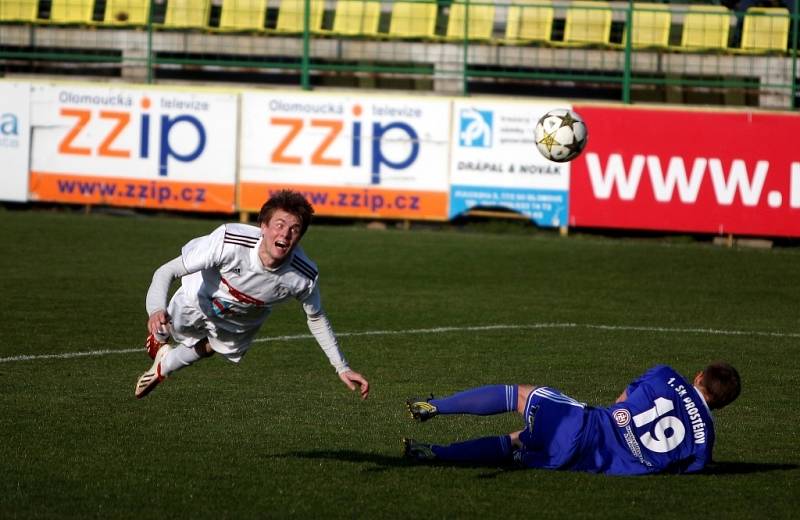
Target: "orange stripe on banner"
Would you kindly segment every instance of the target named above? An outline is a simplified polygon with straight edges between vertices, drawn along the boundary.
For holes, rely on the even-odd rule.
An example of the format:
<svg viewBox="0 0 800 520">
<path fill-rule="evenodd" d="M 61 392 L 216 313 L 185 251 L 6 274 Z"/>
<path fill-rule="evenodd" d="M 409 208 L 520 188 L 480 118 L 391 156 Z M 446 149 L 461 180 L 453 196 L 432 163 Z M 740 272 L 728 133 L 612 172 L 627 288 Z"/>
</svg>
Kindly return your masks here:
<svg viewBox="0 0 800 520">
<path fill-rule="evenodd" d="M 262 205 L 272 193 L 282 189 L 292 189 L 301 192 L 313 206 L 317 215 L 326 216 L 416 219 L 425 220 L 447 220 L 448 208 L 448 194 L 444 192 L 386 189 L 388 188 L 358 188 L 254 183 L 250 182 L 241 182 L 240 188 L 239 208 L 244 211 L 259 211 Z"/>
<path fill-rule="evenodd" d="M 218 212 L 234 212 L 235 185 L 159 180 L 152 180 L 90 176 L 44 172 L 30 172 L 30 200 L 132 207 Z"/>
</svg>

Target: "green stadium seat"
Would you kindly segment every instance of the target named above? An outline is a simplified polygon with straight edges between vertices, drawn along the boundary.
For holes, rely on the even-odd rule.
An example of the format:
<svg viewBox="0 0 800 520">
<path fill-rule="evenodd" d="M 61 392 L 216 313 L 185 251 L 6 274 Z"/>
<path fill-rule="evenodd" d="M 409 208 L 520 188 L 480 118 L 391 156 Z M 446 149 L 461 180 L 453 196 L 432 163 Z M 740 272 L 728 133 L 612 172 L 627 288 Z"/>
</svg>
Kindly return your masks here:
<svg viewBox="0 0 800 520">
<path fill-rule="evenodd" d="M 118 26 L 136 26 L 141 27 L 147 25 L 150 13 L 150 0 L 107 0 L 105 10 L 103 25 Z"/>
<path fill-rule="evenodd" d="M 424 1 L 399 1 L 393 3 L 388 34 L 382 35 L 392 38 L 425 39 L 431 39 L 435 37 L 437 10 L 436 0 L 426 0 Z"/>
<path fill-rule="evenodd" d="M 551 41 L 554 16 L 554 8 L 551 0 L 513 0 L 508 8 L 506 26 L 504 37 L 500 42 L 511 44 L 522 44 L 534 42 L 547 42 Z"/>
<path fill-rule="evenodd" d="M 267 6 L 267 0 L 222 0 L 219 30 L 226 31 L 261 32 L 265 31 L 265 21 Z"/>
<path fill-rule="evenodd" d="M 681 43 L 678 50 L 687 51 L 716 50 L 727 50 L 732 17 L 730 11 L 723 5 L 690 5 L 684 17 Z"/>
<path fill-rule="evenodd" d="M 0 22 L 19 22 L 34 23 L 38 21 L 38 0 L 0 0 Z"/>
<path fill-rule="evenodd" d="M 594 45 L 609 46 L 612 16 L 610 2 L 600 1 L 572 1 L 567 8 L 563 42 L 556 42 L 556 44 L 566 46 L 587 46 Z"/>
<path fill-rule="evenodd" d="M 52 0 L 49 21 L 54 24 L 93 24 L 92 20 L 94 5 L 94 0 Z"/>
<path fill-rule="evenodd" d="M 638 49 L 645 48 L 666 49 L 669 45 L 669 38 L 672 19 L 671 12 L 668 5 L 647 2 L 633 3 L 633 8 L 631 24 L 631 47 Z M 627 30 L 623 37 L 623 47 L 627 41 Z"/>
<path fill-rule="evenodd" d="M 280 0 L 277 23 L 275 31 L 282 33 L 303 33 L 305 30 L 305 10 L 306 0 Z M 312 32 L 320 32 L 322 25 L 325 4 L 324 0 L 309 0 L 310 10 L 309 25 L 308 29 Z"/>
<path fill-rule="evenodd" d="M 210 0 L 167 0 L 167 7 L 164 22 L 160 27 L 167 29 L 208 29 L 210 16 L 211 4 Z"/>
<path fill-rule="evenodd" d="M 381 5 L 379 1 L 375 0 L 338 0 L 336 4 L 332 34 L 343 36 L 377 36 L 381 11 Z"/>
<path fill-rule="evenodd" d="M 751 7 L 746 12 L 744 17 L 741 43 L 739 51 L 746 53 L 786 52 L 788 48 L 788 43 L 790 20 L 790 14 L 788 9 L 782 8 Z"/>
<path fill-rule="evenodd" d="M 479 3 L 484 0 L 478 0 L 467 5 L 463 0 L 457 0 L 450 5 L 446 36 L 447 40 L 490 40 L 492 37 L 495 9 L 491 2 Z"/>
</svg>

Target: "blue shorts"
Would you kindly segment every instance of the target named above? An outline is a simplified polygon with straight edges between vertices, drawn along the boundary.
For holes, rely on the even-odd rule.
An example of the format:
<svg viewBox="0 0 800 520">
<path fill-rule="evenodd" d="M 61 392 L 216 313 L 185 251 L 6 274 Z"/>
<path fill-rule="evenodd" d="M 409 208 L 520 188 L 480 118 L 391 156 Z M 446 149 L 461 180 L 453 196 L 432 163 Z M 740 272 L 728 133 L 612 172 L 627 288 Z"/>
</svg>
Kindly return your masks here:
<svg viewBox="0 0 800 520">
<path fill-rule="evenodd" d="M 519 434 L 523 447 L 515 453 L 515 459 L 525 467 L 556 469 L 566 467 L 574 458 L 578 450 L 583 431 L 586 414 L 586 405 L 552 388 L 546 387 L 538 387 L 530 394 L 526 403 L 524 416 L 526 428 Z"/>
</svg>

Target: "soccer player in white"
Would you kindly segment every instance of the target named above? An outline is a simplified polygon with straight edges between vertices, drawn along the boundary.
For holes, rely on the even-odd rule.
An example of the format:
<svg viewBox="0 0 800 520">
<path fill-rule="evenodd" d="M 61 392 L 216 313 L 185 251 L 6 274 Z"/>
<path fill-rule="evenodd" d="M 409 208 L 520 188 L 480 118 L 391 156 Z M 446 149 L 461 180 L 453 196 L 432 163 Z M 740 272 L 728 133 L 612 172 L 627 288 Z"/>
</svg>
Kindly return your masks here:
<svg viewBox="0 0 800 520">
<path fill-rule="evenodd" d="M 149 335 L 146 345 L 147 351 L 154 360 L 152 366 L 136 381 L 135 398 L 146 397 L 166 376 L 216 352 L 236 364 L 240 361 L 274 305 L 293 298 L 299 300 L 307 316 L 308 327 L 344 384 L 351 390 L 358 388 L 362 399 L 367 399 L 369 383 L 361 374 L 350 369 L 340 350 L 329 321 L 321 305 L 317 266 L 308 258 L 298 244 L 310 224 L 314 209 L 300 193 L 284 189 L 272 196 L 261 208 L 258 227 L 244 224 L 224 224 L 208 235 L 193 239 L 182 248 L 181 255 L 156 269 L 146 299 Z M 181 278 L 181 285 L 167 305 L 169 286 L 176 278 Z M 167 344 L 167 336 L 172 336 L 175 347 Z"/>
</svg>

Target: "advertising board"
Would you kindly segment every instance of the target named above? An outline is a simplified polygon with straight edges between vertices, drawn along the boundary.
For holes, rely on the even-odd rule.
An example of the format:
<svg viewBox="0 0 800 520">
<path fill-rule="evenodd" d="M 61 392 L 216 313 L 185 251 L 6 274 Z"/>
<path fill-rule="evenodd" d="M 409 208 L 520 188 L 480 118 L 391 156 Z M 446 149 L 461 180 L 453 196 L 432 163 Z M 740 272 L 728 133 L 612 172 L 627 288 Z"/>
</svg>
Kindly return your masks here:
<svg viewBox="0 0 800 520">
<path fill-rule="evenodd" d="M 569 198 L 568 193 L 570 164 L 552 162 L 546 159 L 537 151 L 533 131 L 540 117 L 553 108 L 570 108 L 563 104 L 527 102 L 509 102 L 474 99 L 453 101 L 450 174 L 450 217 L 453 218 L 473 208 L 504 208 L 524 214 L 541 227 L 558 227 L 566 225 Z"/>
<path fill-rule="evenodd" d="M 318 215 L 379 218 L 403 218 L 421 220 L 446 220 L 448 188 L 447 170 L 450 100 L 437 99 L 292 93 L 266 93 L 246 93 L 242 94 L 239 205 L 244 211 L 257 211 L 271 192 L 284 188 L 297 189 L 308 197 Z"/>
<path fill-rule="evenodd" d="M 28 192 L 29 151 L 30 137 L 29 113 L 30 85 L 26 83 L 0 82 L 0 163 L 2 167 L 0 171 L 0 200 L 16 202 L 27 202 Z"/>
<path fill-rule="evenodd" d="M 586 151 L 571 165 L 569 226 L 767 236 L 800 237 L 800 147 L 793 143 L 800 130 L 800 116 L 796 114 L 734 111 L 682 110 L 587 106 L 575 106 L 589 127 L 590 138 Z"/>
<path fill-rule="evenodd" d="M 234 212 L 236 158 L 237 98 L 235 94 L 206 92 L 117 87 L 99 87 L 47 84 L 33 84 L 31 95 L 32 145 L 30 185 L 31 200 L 199 211 Z"/>
</svg>

